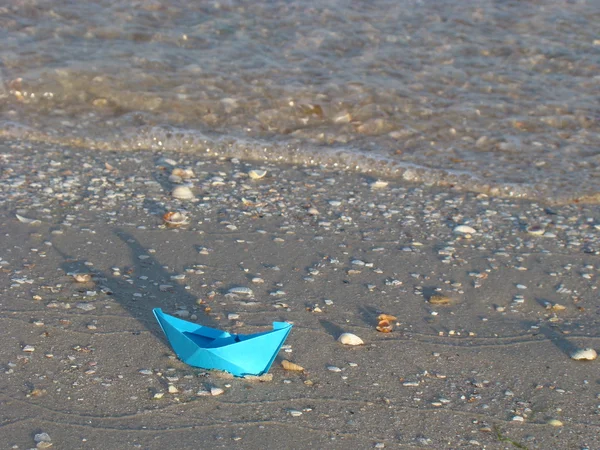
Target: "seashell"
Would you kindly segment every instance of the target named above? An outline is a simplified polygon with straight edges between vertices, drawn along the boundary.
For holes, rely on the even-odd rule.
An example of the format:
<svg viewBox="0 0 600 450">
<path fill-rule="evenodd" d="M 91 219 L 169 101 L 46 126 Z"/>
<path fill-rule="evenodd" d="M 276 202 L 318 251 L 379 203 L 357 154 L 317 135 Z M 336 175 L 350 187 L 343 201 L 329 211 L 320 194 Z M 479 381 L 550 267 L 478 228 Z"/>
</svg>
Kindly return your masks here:
<svg viewBox="0 0 600 450">
<path fill-rule="evenodd" d="M 381 320 L 378 325 L 377 324 L 376 330 L 383 333 L 389 333 L 393 331 L 393 327 L 391 323 L 387 320 Z"/>
<path fill-rule="evenodd" d="M 545 230 L 542 226 L 537 224 L 533 224 L 533 225 L 528 226 L 526 230 L 529 234 L 536 235 L 543 235 L 545 231 Z"/>
<path fill-rule="evenodd" d="M 370 187 L 373 189 L 379 189 L 387 187 L 389 183 L 387 181 L 381 180 L 376 180 L 370 184 Z"/>
<path fill-rule="evenodd" d="M 301 372 L 305 370 L 303 367 L 287 360 L 282 360 L 281 364 L 284 370 L 293 371 L 299 371 Z"/>
<path fill-rule="evenodd" d="M 477 233 L 475 229 L 469 226 L 465 225 L 459 225 L 453 229 L 453 233 L 460 234 L 472 234 Z"/>
<path fill-rule="evenodd" d="M 247 287 L 234 287 L 230 289 L 229 288 L 228 293 L 231 294 L 252 296 L 254 295 L 252 289 L 251 289 Z"/>
<path fill-rule="evenodd" d="M 251 179 L 261 179 L 265 177 L 267 173 L 267 170 L 253 169 L 249 171 L 248 174 Z"/>
<path fill-rule="evenodd" d="M 15 217 L 20 221 L 18 222 L 34 225 L 39 224 L 42 222 L 40 220 L 36 219 L 32 219 L 22 216 L 18 214 L 15 214 Z"/>
<path fill-rule="evenodd" d="M 167 225 L 173 227 L 177 227 L 188 223 L 188 219 L 186 215 L 182 213 L 178 212 L 168 212 L 163 215 L 163 219 Z"/>
<path fill-rule="evenodd" d="M 178 177 L 182 179 L 188 179 L 194 177 L 194 173 L 192 169 L 188 169 L 174 168 L 171 173 L 172 176 L 174 176 Z"/>
<path fill-rule="evenodd" d="M 595 360 L 597 357 L 597 353 L 594 349 L 590 348 L 586 348 L 582 349 L 578 349 L 573 352 L 570 355 L 573 360 L 589 360 L 587 361 Z"/>
<path fill-rule="evenodd" d="M 448 297 L 444 295 L 438 294 L 434 294 L 428 300 L 430 304 L 437 305 L 448 305 L 451 303 L 451 299 Z"/>
<path fill-rule="evenodd" d="M 381 314 L 378 316 L 378 320 L 383 321 L 385 320 L 391 322 L 397 321 L 397 319 L 395 316 L 386 314 Z"/>
<path fill-rule="evenodd" d="M 86 283 L 90 281 L 91 279 L 91 275 L 89 274 L 79 274 L 75 273 L 77 274 L 73 274 L 73 277 L 76 282 L 81 283 Z"/>
<path fill-rule="evenodd" d="M 168 388 L 168 392 L 171 394 L 175 394 L 179 392 L 179 390 L 176 386 L 172 385 L 169 385 Z"/>
<path fill-rule="evenodd" d="M 194 198 L 194 195 L 192 191 L 189 187 L 185 186 L 178 186 L 174 188 L 172 192 L 172 196 L 177 199 L 184 200 L 189 200 Z"/>
<path fill-rule="evenodd" d="M 339 336 L 338 341 L 339 342 L 345 345 L 349 345 L 353 346 L 362 345 L 364 344 L 364 342 L 361 338 L 354 334 L 350 333 L 343 333 L 343 334 Z"/>
</svg>

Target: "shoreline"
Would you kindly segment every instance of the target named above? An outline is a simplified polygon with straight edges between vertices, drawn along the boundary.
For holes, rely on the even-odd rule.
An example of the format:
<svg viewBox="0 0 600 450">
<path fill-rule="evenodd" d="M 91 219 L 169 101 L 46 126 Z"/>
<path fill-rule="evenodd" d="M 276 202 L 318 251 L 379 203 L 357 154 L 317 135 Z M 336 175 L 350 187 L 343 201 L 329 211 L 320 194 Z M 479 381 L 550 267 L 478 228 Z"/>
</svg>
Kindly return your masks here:
<svg viewBox="0 0 600 450">
<path fill-rule="evenodd" d="M 3 144 L 0 221 L 5 236 L 0 245 L 0 267 L 6 276 L 0 280 L 0 322 L 5 344 L 0 351 L 0 389 L 5 417 L 0 424 L 0 439 L 14 448 L 35 448 L 34 435 L 47 432 L 55 448 L 187 448 L 305 448 L 311 446 L 370 448 L 507 448 L 516 443 L 528 448 L 599 448 L 598 361 L 574 361 L 568 356 L 575 348 L 600 348 L 596 278 L 600 275 L 600 213 L 594 205 L 553 205 L 410 185 L 395 179 L 376 189 L 367 175 L 217 159 L 209 160 L 174 152 L 98 152 L 36 144 L 34 148 L 15 149 Z M 205 325 L 245 333 L 265 329 L 272 321 L 288 320 L 295 325 L 271 370 L 272 382 L 225 379 L 185 365 L 175 358 L 152 315 L 152 307 L 183 314 Z M 173 168 L 192 169 L 193 200 L 173 199 Z M 190 223 L 178 228 L 166 228 L 161 216 L 169 211 L 184 211 Z M 399 323 L 390 334 L 375 331 L 379 313 L 393 314 Z M 335 341 L 341 332 L 356 333 L 366 345 L 347 348 Z M 285 358 L 305 367 L 306 373 L 285 372 L 279 363 Z M 225 295 L 234 286 L 251 287 L 254 298 Z M 76 283 L 70 273 L 90 273 L 90 283 Z M 263 167 L 268 174 L 253 181 L 247 172 Z M 448 297 L 447 305 L 435 305 L 429 300 L 436 294 Z M 219 397 L 198 394 L 213 387 L 225 390 Z M 474 228 L 472 236 L 454 231 L 460 224 Z M 16 214 L 42 223 L 21 222 Z"/>
</svg>

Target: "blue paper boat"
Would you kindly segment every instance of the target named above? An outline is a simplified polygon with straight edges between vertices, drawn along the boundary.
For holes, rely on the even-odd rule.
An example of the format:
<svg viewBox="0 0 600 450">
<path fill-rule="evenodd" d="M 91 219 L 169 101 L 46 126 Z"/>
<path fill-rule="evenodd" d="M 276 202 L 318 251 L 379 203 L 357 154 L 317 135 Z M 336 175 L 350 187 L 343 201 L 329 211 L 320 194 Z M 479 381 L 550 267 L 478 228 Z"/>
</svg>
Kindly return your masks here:
<svg viewBox="0 0 600 450">
<path fill-rule="evenodd" d="M 261 375 L 268 372 L 277 354 L 291 330 L 292 325 L 285 322 L 273 322 L 273 330 L 254 334 L 233 334 L 186 321 L 164 313 L 160 308 L 155 308 L 153 312 L 177 356 L 184 362 L 192 366 L 204 369 L 216 369 L 226 371 L 236 376 Z"/>
</svg>

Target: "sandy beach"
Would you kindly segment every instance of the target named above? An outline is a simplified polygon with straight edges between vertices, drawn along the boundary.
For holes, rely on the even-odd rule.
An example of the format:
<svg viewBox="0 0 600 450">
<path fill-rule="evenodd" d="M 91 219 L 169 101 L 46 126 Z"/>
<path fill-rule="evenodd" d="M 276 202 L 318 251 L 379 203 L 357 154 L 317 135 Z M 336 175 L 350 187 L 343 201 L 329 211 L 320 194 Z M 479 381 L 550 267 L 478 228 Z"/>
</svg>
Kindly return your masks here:
<svg viewBox="0 0 600 450">
<path fill-rule="evenodd" d="M 600 273 L 600 213 L 596 205 L 573 204 L 559 206 L 445 190 L 393 180 L 378 183 L 366 175 L 225 159 L 213 160 L 185 153 L 105 152 L 19 142 L 0 142 L 0 269 L 0 418 L 1 448 L 117 449 L 212 448 L 268 449 L 365 448 L 600 449 L 600 382 L 598 361 L 576 361 L 570 357 L 577 349 L 600 348 L 597 278 Z M 154 307 L 202 324 L 240 333 L 265 331 L 273 321 L 292 321 L 293 328 L 266 381 L 245 380 L 189 367 L 177 359 L 151 313 Z M 379 313 L 397 316 L 391 334 L 376 331 Z M 168 212 L 182 212 L 190 223 L 167 228 L 162 217 Z M 336 341 L 342 332 L 356 333 L 366 344 L 352 348 Z M 188 185 L 195 198 L 181 201 L 171 195 L 176 185 Z M 305 367 L 305 372 L 284 371 L 280 365 L 284 358 Z M 232 287 L 250 287 L 254 296 L 228 295 Z M 254 180 L 247 175 L 251 169 L 266 169 L 266 177 Z M 90 274 L 89 281 L 77 282 L 72 274 Z M 224 390 L 220 395 L 210 395 L 211 387 Z"/>
</svg>

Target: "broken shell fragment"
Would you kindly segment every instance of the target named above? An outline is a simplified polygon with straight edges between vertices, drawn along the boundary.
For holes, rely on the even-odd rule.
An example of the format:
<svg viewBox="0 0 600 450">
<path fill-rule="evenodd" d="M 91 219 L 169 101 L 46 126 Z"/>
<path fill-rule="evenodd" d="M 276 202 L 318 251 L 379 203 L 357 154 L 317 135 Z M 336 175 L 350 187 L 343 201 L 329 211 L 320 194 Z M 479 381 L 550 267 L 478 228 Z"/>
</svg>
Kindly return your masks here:
<svg viewBox="0 0 600 450">
<path fill-rule="evenodd" d="M 434 294 L 428 300 L 430 304 L 435 305 L 448 305 L 451 303 L 451 299 L 448 297 L 444 295 L 438 294 Z"/>
<path fill-rule="evenodd" d="M 265 177 L 267 173 L 267 170 L 253 169 L 249 171 L 248 174 L 251 179 L 261 179 Z"/>
<path fill-rule="evenodd" d="M 192 169 L 190 169 L 174 168 L 171 173 L 171 175 L 182 178 L 183 179 L 188 179 L 194 177 L 194 173 Z"/>
<path fill-rule="evenodd" d="M 582 349 L 579 349 L 572 352 L 570 356 L 574 360 L 589 360 L 587 361 L 595 360 L 597 357 L 597 353 L 594 349 L 590 348 L 586 348 Z"/>
<path fill-rule="evenodd" d="M 81 283 L 86 283 L 90 281 L 91 279 L 91 275 L 89 274 L 73 274 L 73 277 L 76 282 Z"/>
<path fill-rule="evenodd" d="M 188 223 L 188 219 L 186 215 L 182 213 L 178 212 L 168 212 L 163 215 L 163 219 L 165 223 L 169 226 L 173 227 L 177 227 Z"/>
<path fill-rule="evenodd" d="M 393 322 L 397 320 L 397 317 L 387 314 L 381 314 L 378 316 L 378 320 L 381 321 L 386 321 Z"/>
<path fill-rule="evenodd" d="M 228 290 L 229 295 L 230 294 L 253 296 L 253 290 L 247 287 L 234 287 Z"/>
<path fill-rule="evenodd" d="M 172 194 L 174 198 L 182 200 L 186 200 L 193 199 L 194 195 L 190 188 L 186 186 L 178 186 L 173 189 Z"/>
<path fill-rule="evenodd" d="M 362 345 L 364 344 L 364 342 L 361 338 L 354 334 L 350 333 L 343 333 L 343 334 L 339 336 L 338 341 L 339 342 L 345 345 L 349 345 L 353 346 Z"/>
<path fill-rule="evenodd" d="M 293 371 L 299 371 L 301 372 L 305 370 L 303 367 L 287 360 L 282 360 L 281 365 L 282 366 L 284 370 Z"/>
</svg>

